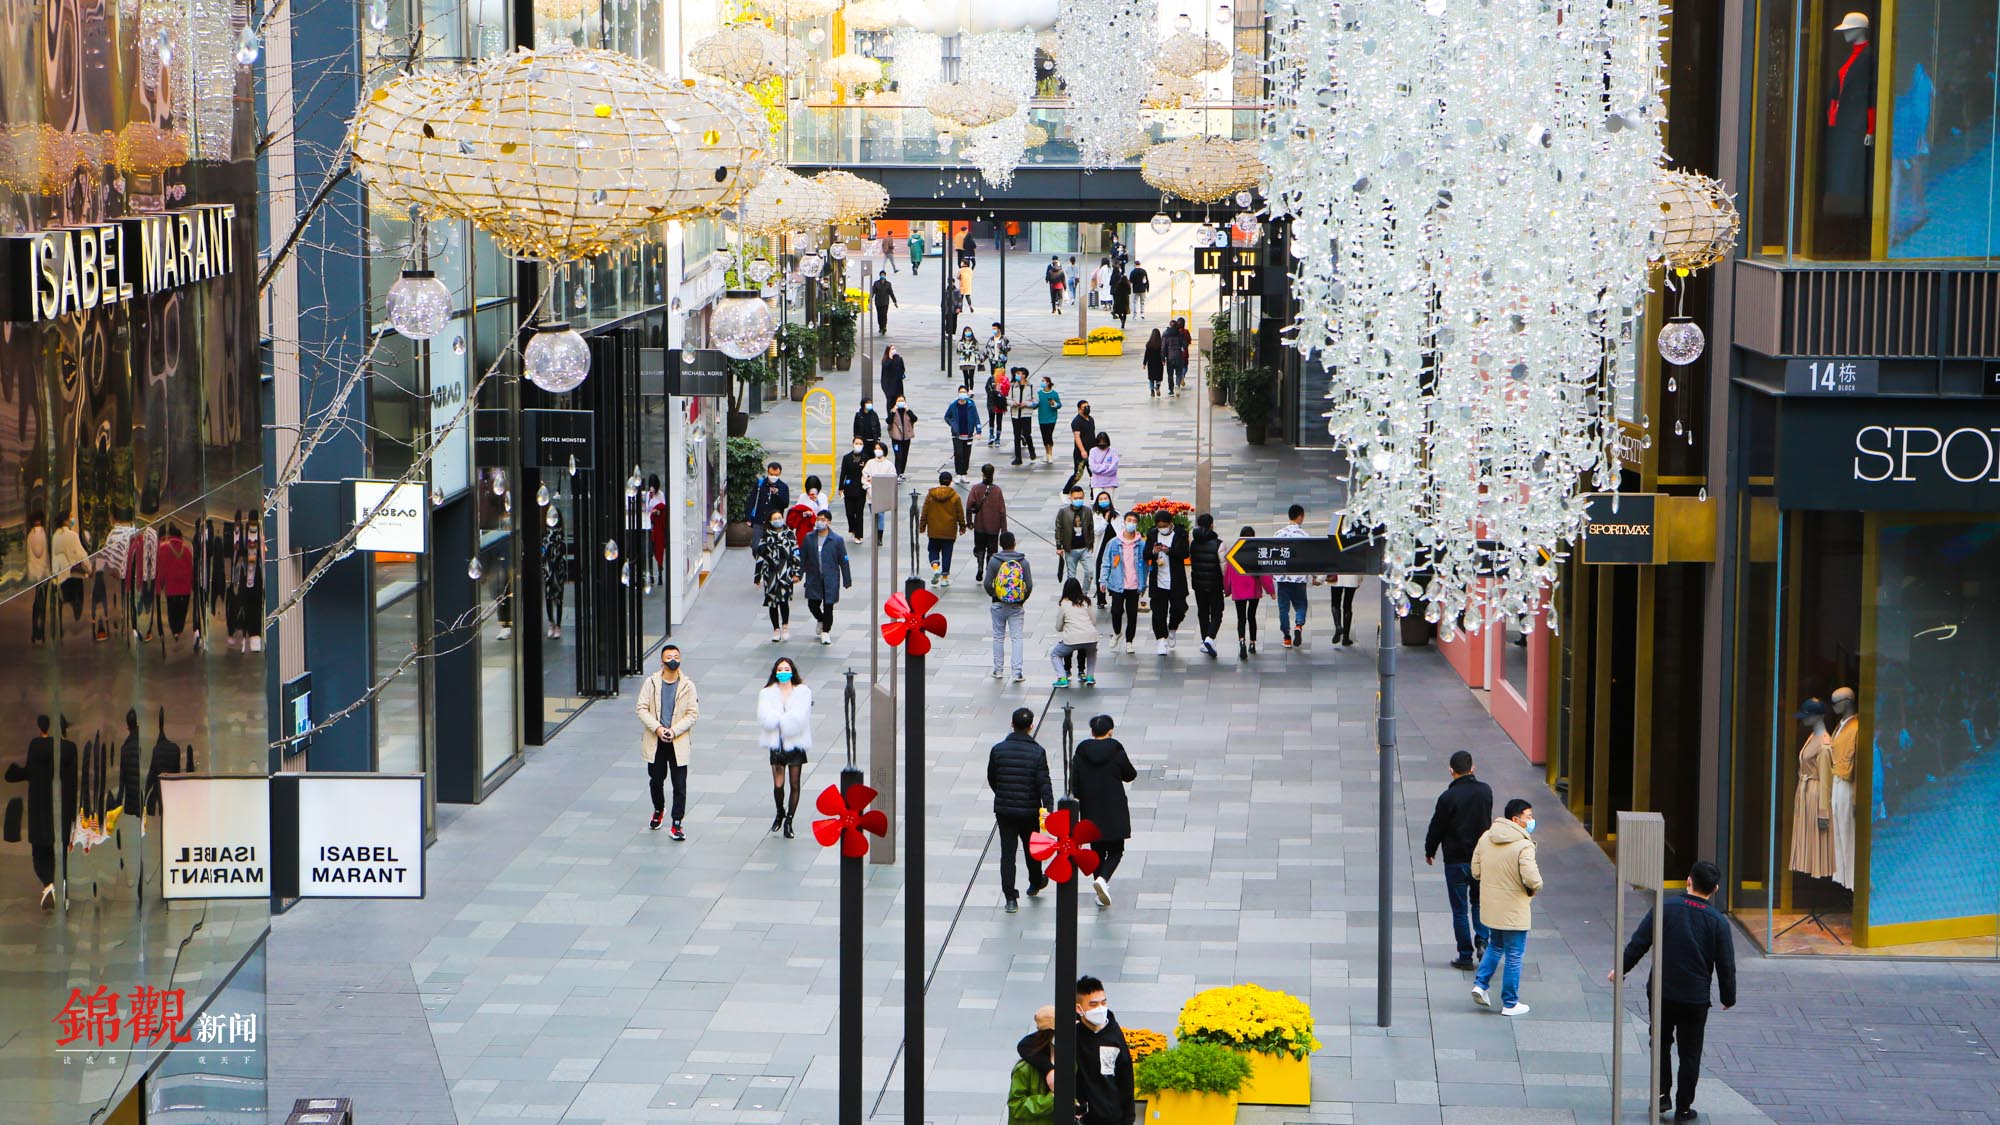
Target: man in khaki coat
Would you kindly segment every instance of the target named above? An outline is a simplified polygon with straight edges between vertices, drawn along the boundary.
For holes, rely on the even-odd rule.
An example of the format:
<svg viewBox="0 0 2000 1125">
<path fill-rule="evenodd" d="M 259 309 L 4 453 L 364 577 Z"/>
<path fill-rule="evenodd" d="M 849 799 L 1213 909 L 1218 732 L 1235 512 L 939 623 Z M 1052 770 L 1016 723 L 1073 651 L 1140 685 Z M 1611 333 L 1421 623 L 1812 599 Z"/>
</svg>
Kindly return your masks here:
<svg viewBox="0 0 2000 1125">
<path fill-rule="evenodd" d="M 663 784 L 670 776 L 672 785 L 671 838 L 677 842 L 687 839 L 681 825 L 685 814 L 688 758 L 691 747 L 691 731 L 700 713 L 695 683 L 681 672 L 681 650 L 674 644 L 663 646 L 661 670 L 644 681 L 637 697 L 636 712 L 646 731 L 641 752 L 647 764 L 650 794 L 654 808 L 649 827 L 657 832 L 667 809 Z"/>
<path fill-rule="evenodd" d="M 1543 886 L 1532 835 L 1536 822 L 1531 804 L 1517 797 L 1506 804 L 1503 817 L 1496 819 L 1477 842 L 1471 860 L 1471 876 L 1479 882 L 1480 915 L 1490 932 L 1490 940 L 1477 969 L 1471 992 L 1475 1003 L 1490 1008 L 1489 986 L 1495 971 L 1504 966 L 1502 981 L 1502 1015 L 1519 1016 L 1528 1014 L 1531 1007 L 1519 1001 L 1519 983 L 1531 921 L 1531 899 Z"/>
</svg>

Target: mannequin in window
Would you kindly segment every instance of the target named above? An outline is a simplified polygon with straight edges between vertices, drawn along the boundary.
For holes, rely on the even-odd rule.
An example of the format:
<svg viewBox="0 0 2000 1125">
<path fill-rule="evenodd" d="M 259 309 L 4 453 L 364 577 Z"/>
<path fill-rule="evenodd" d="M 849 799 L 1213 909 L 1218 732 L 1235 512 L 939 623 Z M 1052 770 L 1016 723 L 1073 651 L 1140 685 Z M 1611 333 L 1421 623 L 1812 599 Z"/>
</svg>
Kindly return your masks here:
<svg viewBox="0 0 2000 1125">
<path fill-rule="evenodd" d="M 1835 52 L 1827 78 L 1825 128 L 1821 150 L 1823 192 L 1818 241 L 1820 251 L 1828 256 L 1861 257 L 1868 249 L 1876 105 L 1876 55 L 1871 40 L 1870 18 L 1859 12 L 1848 12 L 1834 28 L 1846 44 L 1845 54 Z"/>
<path fill-rule="evenodd" d="M 1828 708 L 1820 699 L 1805 700 L 1795 718 L 1809 730 L 1798 754 L 1798 771 L 1794 800 L 1789 867 L 1794 871 L 1816 878 L 1827 878 L 1834 874 L 1835 859 L 1830 800 L 1832 774 L 1833 744 L 1825 725 Z"/>
<path fill-rule="evenodd" d="M 1832 775 L 1830 802 L 1834 855 L 1832 878 L 1841 885 L 1852 890 L 1854 880 L 1855 839 L 1855 774 L 1859 733 L 1857 697 L 1852 687 L 1839 687 L 1830 697 L 1837 725 L 1831 737 L 1831 755 Z"/>
</svg>

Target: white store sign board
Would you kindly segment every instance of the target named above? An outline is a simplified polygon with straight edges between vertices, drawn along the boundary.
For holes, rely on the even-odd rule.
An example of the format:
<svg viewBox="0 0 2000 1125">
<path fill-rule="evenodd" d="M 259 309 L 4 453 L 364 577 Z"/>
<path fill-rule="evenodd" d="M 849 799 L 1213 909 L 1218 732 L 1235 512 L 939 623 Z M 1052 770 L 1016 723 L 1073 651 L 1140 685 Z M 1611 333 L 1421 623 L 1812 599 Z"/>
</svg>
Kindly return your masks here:
<svg viewBox="0 0 2000 1125">
<path fill-rule="evenodd" d="M 271 823 L 267 779 L 260 777 L 160 777 L 161 886 L 163 899 L 266 898 L 271 894 Z"/>
<path fill-rule="evenodd" d="M 355 480 L 351 482 L 353 503 L 349 516 L 353 524 L 362 526 L 353 543 L 353 548 L 360 551 L 420 554 L 426 551 L 426 524 L 428 504 L 424 485 L 414 482 L 399 485 L 392 481 Z"/>
<path fill-rule="evenodd" d="M 419 775 L 374 775 L 318 776 L 308 774 L 297 777 L 298 895 L 310 898 L 422 898 L 424 893 L 424 778 Z"/>
</svg>

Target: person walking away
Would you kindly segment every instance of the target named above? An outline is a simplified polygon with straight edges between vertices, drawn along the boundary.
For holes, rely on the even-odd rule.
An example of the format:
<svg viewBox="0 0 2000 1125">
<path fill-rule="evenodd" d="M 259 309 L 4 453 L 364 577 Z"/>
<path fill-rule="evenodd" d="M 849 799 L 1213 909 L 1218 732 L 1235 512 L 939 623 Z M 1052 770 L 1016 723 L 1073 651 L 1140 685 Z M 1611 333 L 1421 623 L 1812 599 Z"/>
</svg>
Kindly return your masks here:
<svg viewBox="0 0 2000 1125">
<path fill-rule="evenodd" d="M 1272 576 L 1251 576 L 1238 567 L 1234 562 L 1224 559 L 1223 578 L 1225 592 L 1234 604 L 1239 645 L 1239 660 L 1257 651 L 1257 616 L 1262 596 L 1276 596 Z M 1239 538 L 1251 538 L 1255 536 L 1254 528 L 1246 525 L 1239 532 Z"/>
<path fill-rule="evenodd" d="M 997 550 L 1001 533 L 1007 530 L 1006 500 L 1003 491 L 994 482 L 995 467 L 989 463 L 981 466 L 981 480 L 967 492 L 966 504 L 973 535 L 975 562 L 975 580 L 985 582 L 987 570 L 987 561 Z"/>
<path fill-rule="evenodd" d="M 1095 686 L 1095 680 L 1091 670 L 1097 652 L 1098 638 L 1093 609 L 1080 581 L 1073 577 L 1065 580 L 1058 608 L 1056 627 L 1057 639 L 1050 652 L 1051 662 L 1057 676 L 1054 687 L 1069 688 L 1072 657 L 1084 686 Z"/>
<path fill-rule="evenodd" d="M 1162 332 L 1158 329 L 1153 329 L 1144 348 L 1142 362 L 1148 380 L 1150 397 L 1159 397 L 1165 370 L 1165 356 Z"/>
<path fill-rule="evenodd" d="M 851 424 L 853 437 L 864 442 L 866 446 L 871 447 L 882 439 L 882 419 L 876 409 L 872 396 L 864 396 Z"/>
<path fill-rule="evenodd" d="M 1457 955 L 1450 967 L 1472 971 L 1490 943 L 1490 934 L 1480 915 L 1480 887 L 1471 874 L 1472 853 L 1492 816 L 1492 789 L 1474 776 L 1473 756 L 1466 750 L 1453 752 L 1448 763 L 1452 780 L 1437 799 L 1424 841 L 1426 865 L 1433 865 L 1441 851 L 1445 867 L 1445 886 L 1451 910 Z"/>
<path fill-rule="evenodd" d="M 1103 983 L 1095 977 L 1082 976 L 1077 985 L 1077 1066 L 1076 1092 L 1080 1125 L 1132 1125 L 1136 1118 L 1133 1060 L 1122 1030 L 1109 1007 Z"/>
<path fill-rule="evenodd" d="M 753 548 L 755 562 L 753 582 L 763 590 L 762 599 L 772 623 L 772 644 L 788 640 L 790 608 L 795 584 L 803 576 L 799 546 L 782 513 L 773 513 L 765 530 Z"/>
<path fill-rule="evenodd" d="M 960 246 L 960 252 L 961 260 L 969 263 L 976 259 L 977 245 L 968 223 L 967 228 Z"/>
<path fill-rule="evenodd" d="M 1049 263 L 1044 272 L 1045 283 L 1049 291 L 1052 314 L 1061 315 L 1066 285 L 1066 276 L 1057 256 L 1052 255 Z"/>
<path fill-rule="evenodd" d="M 1072 444 L 1073 472 L 1069 483 L 1077 482 L 1088 470 L 1089 451 L 1094 447 L 1096 440 L 1096 424 L 1092 418 L 1088 400 L 1078 400 L 1077 411 L 1070 424 Z M 1065 493 L 1070 485 L 1065 484 Z"/>
<path fill-rule="evenodd" d="M 650 829 L 658 831 L 667 808 L 663 783 L 671 778 L 672 796 L 670 837 L 677 842 L 687 839 L 683 829 L 692 729 L 699 717 L 698 695 L 694 682 L 682 672 L 682 653 L 678 646 L 669 642 L 661 649 L 661 669 L 642 683 L 634 709 L 646 732 L 641 754 L 648 767 L 649 791 L 653 807 Z"/>
<path fill-rule="evenodd" d="M 881 364 L 880 380 L 883 402 L 893 405 L 904 396 L 906 376 L 906 363 L 895 344 L 886 346 Z"/>
<path fill-rule="evenodd" d="M 1092 485 L 1096 490 L 1115 494 L 1119 484 L 1119 455 L 1112 445 L 1108 432 L 1099 431 L 1095 436 L 1095 443 L 1087 456 Z"/>
<path fill-rule="evenodd" d="M 1305 646 L 1303 629 L 1307 608 L 1307 586 L 1319 583 L 1316 577 L 1286 574 L 1275 577 L 1276 595 L 1283 647 L 1301 649 Z M 1288 523 L 1275 534 L 1280 538 L 1308 538 L 1311 534 L 1304 528 L 1305 508 L 1294 503 L 1288 510 Z"/>
<path fill-rule="evenodd" d="M 1024 707 L 1013 710 L 1010 733 L 990 748 L 986 779 L 993 796 L 993 810 L 1001 841 L 1000 866 L 1001 883 L 1006 913 L 1018 911 L 1014 857 L 1018 848 L 1029 872 L 1028 895 L 1034 897 L 1048 884 L 1040 863 L 1027 854 L 1028 838 L 1040 828 L 1040 811 L 1055 807 L 1046 752 L 1032 736 L 1036 712 Z"/>
<path fill-rule="evenodd" d="M 1007 240 L 1007 246 L 1008 250 L 1016 249 L 1020 229 L 1018 221 L 1008 220 L 1005 225 Z"/>
<path fill-rule="evenodd" d="M 1475 973 L 1471 996 L 1482 1007 L 1491 1007 L 1489 988 L 1496 970 L 1502 971 L 1502 1015 L 1519 1017 L 1530 1013 L 1530 1006 L 1519 1001 L 1519 984 L 1531 922 L 1531 899 L 1543 886 L 1532 835 L 1535 824 L 1532 805 L 1521 797 L 1508 801 L 1502 818 L 1495 820 L 1478 841 L 1472 853 L 1471 876 L 1481 884 L 1481 913 L 1491 938 Z"/>
<path fill-rule="evenodd" d="M 746 517 L 754 529 L 755 538 L 761 539 L 772 512 L 783 513 L 791 506 L 789 485 L 782 479 L 782 465 L 776 461 L 767 462 L 765 475 L 758 480 L 753 490 Z"/>
<path fill-rule="evenodd" d="M 951 556 L 956 539 L 968 526 L 961 498 L 951 483 L 952 474 L 941 471 L 938 485 L 927 492 L 921 513 L 927 539 L 928 557 L 931 569 L 931 584 L 938 588 L 949 588 Z"/>
<path fill-rule="evenodd" d="M 1330 589 L 1330 598 L 1333 621 L 1333 643 L 1352 647 L 1355 643 L 1352 636 L 1355 595 L 1361 583 L 1361 574 L 1338 574 L 1326 579 Z"/>
<path fill-rule="evenodd" d="M 870 443 L 857 433 L 852 440 L 850 452 L 843 455 L 837 467 L 836 486 L 843 500 L 850 538 L 858 544 L 863 538 L 863 522 L 867 501 L 866 463 L 870 460 Z"/>
<path fill-rule="evenodd" d="M 878 276 L 870 288 L 870 297 L 874 307 L 878 334 L 886 334 L 890 306 L 898 304 L 892 284 L 888 279 L 885 271 L 878 269 Z"/>
<path fill-rule="evenodd" d="M 947 280 L 941 296 L 941 315 L 943 336 L 949 338 L 958 331 L 958 315 L 962 303 L 961 292 L 951 274 L 947 274 Z"/>
<path fill-rule="evenodd" d="M 1184 383 L 1189 359 L 1188 338 L 1182 330 L 1183 320 L 1175 317 L 1162 337 L 1162 348 L 1168 395 L 1173 398 Z"/>
<path fill-rule="evenodd" d="M 961 331 L 956 344 L 956 355 L 961 374 L 961 388 L 968 389 L 974 386 L 973 373 L 984 363 L 984 349 L 979 342 L 971 326 L 967 325 Z"/>
<path fill-rule="evenodd" d="M 1073 254 L 1068 260 L 1066 272 L 1067 287 L 1070 297 L 1072 309 L 1084 298 L 1080 286 L 1081 276 L 1076 258 Z"/>
<path fill-rule="evenodd" d="M 658 474 L 649 474 L 647 488 L 642 499 L 642 507 L 645 512 L 649 526 L 650 570 L 656 581 L 665 583 L 665 554 L 667 541 L 668 519 L 666 498 Z"/>
<path fill-rule="evenodd" d="M 1176 633 L 1184 619 L 1188 600 L 1188 564 L 1191 553 L 1191 536 L 1177 527 L 1170 512 L 1156 513 L 1154 527 L 1147 536 L 1146 551 L 1152 567 L 1151 590 L 1151 614 L 1159 654 L 1165 655 L 1177 647 Z"/>
<path fill-rule="evenodd" d="M 1734 1008 L 1737 998 L 1734 950 L 1730 926 L 1710 902 L 1720 883 L 1720 870 L 1704 859 L 1690 869 L 1684 893 L 1664 899 L 1661 918 L 1662 948 L 1654 951 L 1654 971 L 1662 973 L 1659 1050 L 1661 1085 L 1659 1110 L 1666 1120 L 1669 1108 L 1669 1088 L 1674 1088 L 1671 1121 L 1694 1121 L 1699 1115 L 1693 1108 L 1708 1015 L 1711 1007 L 1711 980 L 1717 985 L 1723 1010 Z M 1629 974 L 1652 947 L 1653 914 L 1646 912 L 1623 950 L 1622 972 Z M 1680 1075 L 1678 1087 L 1674 1087 L 1671 1055 L 1676 1041 L 1679 1045 Z M 1607 973 L 1608 983 L 1619 973 Z"/>
<path fill-rule="evenodd" d="M 1091 885 L 1101 909 L 1112 906 L 1109 884 L 1121 862 L 1132 829 L 1125 785 L 1137 780 L 1137 772 L 1121 742 L 1115 738 L 1113 717 L 1102 713 L 1088 720 L 1091 737 L 1076 744 L 1071 767 L 1071 789 L 1081 804 L 1081 815 L 1100 829 L 1100 839 L 1091 845 L 1101 859 Z"/>
<path fill-rule="evenodd" d="M 1029 561 L 1016 548 L 1016 537 L 1009 531 L 1001 531 L 998 537 L 999 549 L 988 562 L 984 579 L 984 587 L 989 596 L 993 651 L 993 677 L 1002 677 L 1003 654 L 1011 657 L 1006 662 L 1014 683 L 1023 682 L 1025 605 L 1032 593 L 1033 583 Z M 1011 653 L 1004 652 L 1008 647 L 1011 640 Z"/>
<path fill-rule="evenodd" d="M 972 300 L 974 268 L 974 258 L 969 254 L 961 255 L 960 264 L 957 272 L 958 288 L 962 303 L 962 308 L 966 311 L 976 311 Z"/>
<path fill-rule="evenodd" d="M 1150 277 L 1139 261 L 1134 259 L 1128 274 L 1135 314 L 1143 319 L 1146 314 L 1146 299 L 1150 289 Z"/>
<path fill-rule="evenodd" d="M 842 589 L 853 586 L 846 541 L 832 529 L 832 516 L 828 510 L 817 513 L 813 534 L 802 547 L 805 594 L 809 609 L 818 624 L 818 643 L 830 646 L 834 612 Z"/>
<path fill-rule="evenodd" d="M 1040 432 L 1044 454 L 1043 458 L 1044 464 L 1053 464 L 1053 438 L 1055 427 L 1059 421 L 1062 402 L 1051 377 L 1043 376 L 1041 387 L 1036 393 L 1036 419 Z"/>
<path fill-rule="evenodd" d="M 1222 624 L 1225 600 L 1222 559 L 1223 543 L 1213 527 L 1213 516 L 1208 513 L 1201 513 L 1190 538 L 1189 584 L 1195 597 L 1198 627 L 1202 651 L 1213 658 L 1218 655 L 1214 642 Z"/>
<path fill-rule="evenodd" d="M 757 699 L 757 716 L 760 729 L 759 745 L 766 749 L 772 777 L 774 816 L 769 832 L 776 834 L 782 830 L 785 839 L 794 838 L 794 819 L 801 792 L 801 775 L 812 745 L 811 730 L 812 693 L 799 676 L 795 663 L 789 657 L 778 657 Z M 785 786 L 789 776 L 789 798 Z"/>
<path fill-rule="evenodd" d="M 989 447 L 999 447 L 1004 419 L 1007 413 L 1010 384 L 1008 374 L 1003 370 L 989 369 L 983 389 L 987 420 L 986 425 L 987 443 Z"/>
<path fill-rule="evenodd" d="M 1091 511 L 1091 516 L 1096 542 L 1089 572 L 1095 580 L 1101 572 L 1108 549 L 1115 543 L 1122 525 L 1122 517 L 1115 507 L 1111 494 L 1101 492 L 1096 495 Z M 1095 583 L 1095 601 L 1099 609 L 1105 609 L 1108 603 L 1107 591 L 1100 580 Z"/>
<path fill-rule="evenodd" d="M 1103 258 L 1093 274 L 1091 285 L 1092 308 L 1108 308 L 1111 303 L 1111 292 L 1110 287 L 1112 272 L 1109 258 Z"/>
<path fill-rule="evenodd" d="M 1070 489 L 1068 502 L 1059 508 L 1056 516 L 1054 540 L 1058 553 L 1059 577 L 1079 580 L 1086 592 L 1094 582 L 1095 568 L 1092 553 L 1096 528 L 1086 505 L 1084 486 L 1077 484 Z"/>
<path fill-rule="evenodd" d="M 978 407 L 972 400 L 970 385 L 960 388 L 956 398 L 945 412 L 945 421 L 953 442 L 954 471 L 960 478 L 970 473 L 972 447 L 981 430 L 981 424 Z"/>
<path fill-rule="evenodd" d="M 885 235 L 877 235 L 880 244 L 884 259 L 887 263 L 890 272 L 901 272 L 895 260 L 897 246 L 897 239 L 893 234 Z M 877 231 L 878 225 L 871 221 L 870 226 L 871 232 Z"/>
<path fill-rule="evenodd" d="M 1118 320 L 1121 331 L 1126 327 L 1130 312 L 1130 304 L 1131 292 L 1129 279 L 1122 270 L 1114 269 L 1108 284 L 1112 316 Z"/>
<path fill-rule="evenodd" d="M 1054 1097 L 1051 1085 L 1046 1079 L 1053 1050 L 1055 1009 L 1053 1005 L 1042 1005 L 1033 1015 L 1034 1031 L 1017 1043 L 1017 1058 L 1010 1074 L 1007 1125 L 1053 1125 Z"/>
<path fill-rule="evenodd" d="M 921 263 L 924 259 L 927 247 L 927 242 L 920 231 L 913 230 L 909 237 L 907 245 L 909 260 L 913 277 L 917 275 Z"/>
<path fill-rule="evenodd" d="M 1035 459 L 1034 427 L 1037 405 L 1037 391 L 1026 367 L 1013 367 L 1009 374 L 1009 415 L 1013 432 L 1013 466 L 1020 467 L 1025 463 L 1030 465 Z"/>
<path fill-rule="evenodd" d="M 918 416 L 908 405 L 903 395 L 899 394 L 893 400 L 894 406 L 890 416 L 887 428 L 898 483 L 904 480 Z"/>
<path fill-rule="evenodd" d="M 1126 653 L 1133 653 L 1139 600 L 1151 576 L 1150 554 L 1145 540 L 1139 535 L 1137 518 L 1128 514 L 1123 519 L 1118 536 L 1109 542 L 1102 554 L 1099 576 L 1100 588 L 1110 596 L 1113 644 L 1122 628 Z M 1163 641 L 1161 651 L 1166 651 Z"/>
</svg>

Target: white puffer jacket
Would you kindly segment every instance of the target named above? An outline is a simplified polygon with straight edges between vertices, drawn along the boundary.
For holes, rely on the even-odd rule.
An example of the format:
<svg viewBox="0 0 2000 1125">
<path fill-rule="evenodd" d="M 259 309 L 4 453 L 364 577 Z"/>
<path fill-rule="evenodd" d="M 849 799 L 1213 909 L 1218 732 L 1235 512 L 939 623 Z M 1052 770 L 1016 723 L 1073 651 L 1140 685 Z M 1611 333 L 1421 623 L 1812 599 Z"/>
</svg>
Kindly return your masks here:
<svg viewBox="0 0 2000 1125">
<path fill-rule="evenodd" d="M 761 689 L 758 698 L 759 746 L 767 750 L 812 750 L 811 722 L 812 694 L 809 688 L 801 684 L 792 688 L 788 700 L 781 692 L 779 685 L 771 684 Z"/>
</svg>

